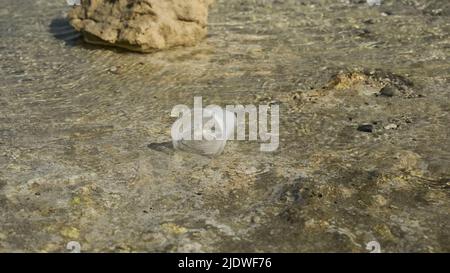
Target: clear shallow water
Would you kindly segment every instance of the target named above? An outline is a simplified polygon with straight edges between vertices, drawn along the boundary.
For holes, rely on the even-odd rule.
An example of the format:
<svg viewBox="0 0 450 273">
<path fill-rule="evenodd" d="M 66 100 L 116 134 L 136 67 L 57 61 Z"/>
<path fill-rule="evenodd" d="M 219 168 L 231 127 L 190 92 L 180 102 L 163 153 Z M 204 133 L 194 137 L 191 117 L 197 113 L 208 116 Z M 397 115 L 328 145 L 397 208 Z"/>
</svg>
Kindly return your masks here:
<svg viewBox="0 0 450 273">
<path fill-rule="evenodd" d="M 201 45 L 144 55 L 83 44 L 64 19 L 65 1 L 5 1 L 0 9 L 0 57 L 1 63 L 0 110 L 0 251 L 64 251 L 67 241 L 78 240 L 85 251 L 344 251 L 365 252 L 365 243 L 377 239 L 385 251 L 448 251 L 449 241 L 448 225 L 449 107 L 449 9 L 447 1 L 387 1 L 379 8 L 356 3 L 331 1 L 220 1 L 211 10 L 209 36 Z M 281 103 L 281 146 L 277 153 L 260 153 L 256 142 L 234 142 L 227 145 L 224 156 L 213 158 L 175 152 L 170 149 L 153 149 L 154 144 L 170 142 L 171 108 L 179 103 L 191 105 L 198 94 L 209 104 Z M 370 70 L 374 69 L 395 73 L 414 82 L 413 97 L 400 96 L 389 99 L 367 95 L 384 83 L 382 78 L 356 84 L 348 94 L 333 88 L 316 95 L 339 71 Z M 356 130 L 358 124 L 376 122 L 376 134 L 364 134 Z M 295 101 L 296 94 L 304 94 L 310 101 Z M 399 125 L 399 130 L 384 130 L 391 122 Z"/>
</svg>

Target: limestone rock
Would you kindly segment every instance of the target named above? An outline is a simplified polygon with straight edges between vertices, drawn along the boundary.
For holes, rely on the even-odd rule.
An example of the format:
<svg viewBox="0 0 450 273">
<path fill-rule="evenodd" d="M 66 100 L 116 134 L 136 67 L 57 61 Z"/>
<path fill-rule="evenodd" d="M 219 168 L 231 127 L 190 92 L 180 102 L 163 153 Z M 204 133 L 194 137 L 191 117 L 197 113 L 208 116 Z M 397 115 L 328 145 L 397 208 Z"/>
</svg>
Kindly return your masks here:
<svg viewBox="0 0 450 273">
<path fill-rule="evenodd" d="M 213 0 L 84 0 L 80 6 L 75 6 L 68 14 L 69 21 L 75 29 L 82 32 L 86 42 L 97 44 L 115 46 L 141 52 L 149 52 L 179 46 L 192 46 L 205 37 L 207 33 L 207 26 L 208 8 Z"/>
</svg>

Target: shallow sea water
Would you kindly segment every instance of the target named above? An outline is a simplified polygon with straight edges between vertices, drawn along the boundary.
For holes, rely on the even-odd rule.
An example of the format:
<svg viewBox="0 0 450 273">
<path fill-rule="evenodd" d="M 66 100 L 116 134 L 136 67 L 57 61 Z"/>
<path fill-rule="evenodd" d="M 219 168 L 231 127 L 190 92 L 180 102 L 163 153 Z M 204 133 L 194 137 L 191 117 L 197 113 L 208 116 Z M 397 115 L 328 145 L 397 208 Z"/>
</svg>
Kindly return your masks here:
<svg viewBox="0 0 450 273">
<path fill-rule="evenodd" d="M 147 55 L 84 44 L 64 18 L 68 8 L 64 0 L 2 0 L 0 13 L 0 251 L 64 252 L 69 241 L 79 241 L 83 251 L 116 251 L 185 252 L 196 251 L 367 252 L 366 243 L 378 240 L 383 252 L 450 252 L 450 192 L 449 93 L 450 73 L 450 4 L 446 1 L 384 1 L 380 7 L 369 7 L 364 1 L 220 0 L 211 9 L 208 38 L 195 47 L 174 49 Z M 274 153 L 260 153 L 258 142 L 230 142 L 222 155 L 213 158 L 175 151 L 165 145 L 170 140 L 171 108 L 178 104 L 193 105 L 194 96 L 202 96 L 205 104 L 280 104 L 280 148 Z M 389 80 L 405 90 L 393 97 L 376 96 Z M 375 130 L 371 133 L 357 131 L 358 125 L 370 123 Z"/>
</svg>

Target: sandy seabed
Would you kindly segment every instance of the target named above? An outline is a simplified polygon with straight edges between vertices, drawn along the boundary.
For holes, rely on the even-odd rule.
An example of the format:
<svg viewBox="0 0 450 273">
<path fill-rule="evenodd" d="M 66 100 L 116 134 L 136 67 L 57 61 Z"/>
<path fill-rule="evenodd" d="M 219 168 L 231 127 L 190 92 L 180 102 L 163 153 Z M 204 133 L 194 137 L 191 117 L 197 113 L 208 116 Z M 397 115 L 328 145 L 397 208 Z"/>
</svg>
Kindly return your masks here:
<svg viewBox="0 0 450 273">
<path fill-rule="evenodd" d="M 0 13 L 0 251 L 65 252 L 68 241 L 79 241 L 83 251 L 130 252 L 252 251 L 263 252 L 367 252 L 366 243 L 378 241 L 383 252 L 450 252 L 450 128 L 450 75 L 450 5 L 448 1 L 384 1 L 380 7 L 369 7 L 364 1 L 220 0 L 211 8 L 207 38 L 197 46 L 143 54 L 84 44 L 63 16 L 68 8 L 63 0 L 2 0 Z M 192 105 L 194 96 L 202 96 L 206 104 L 280 104 L 280 147 L 275 153 L 261 153 L 257 142 L 229 142 L 223 155 L 212 158 L 155 147 L 170 140 L 171 108 L 178 104 Z M 387 85 L 391 90 L 379 93 Z"/>
</svg>

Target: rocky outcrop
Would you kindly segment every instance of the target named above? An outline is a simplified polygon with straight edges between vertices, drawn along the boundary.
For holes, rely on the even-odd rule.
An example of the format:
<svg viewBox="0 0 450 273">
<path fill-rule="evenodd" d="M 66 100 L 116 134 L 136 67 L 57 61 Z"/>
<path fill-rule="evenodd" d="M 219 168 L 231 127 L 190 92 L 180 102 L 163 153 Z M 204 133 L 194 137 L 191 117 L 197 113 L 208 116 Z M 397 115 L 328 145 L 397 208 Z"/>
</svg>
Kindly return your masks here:
<svg viewBox="0 0 450 273">
<path fill-rule="evenodd" d="M 68 14 L 70 22 L 75 29 L 83 33 L 85 41 L 90 43 L 115 46 L 141 52 L 150 52 L 178 46 L 193 46 L 207 35 L 207 26 L 208 8 L 213 0 L 84 0 L 80 6 L 75 6 Z"/>
</svg>

